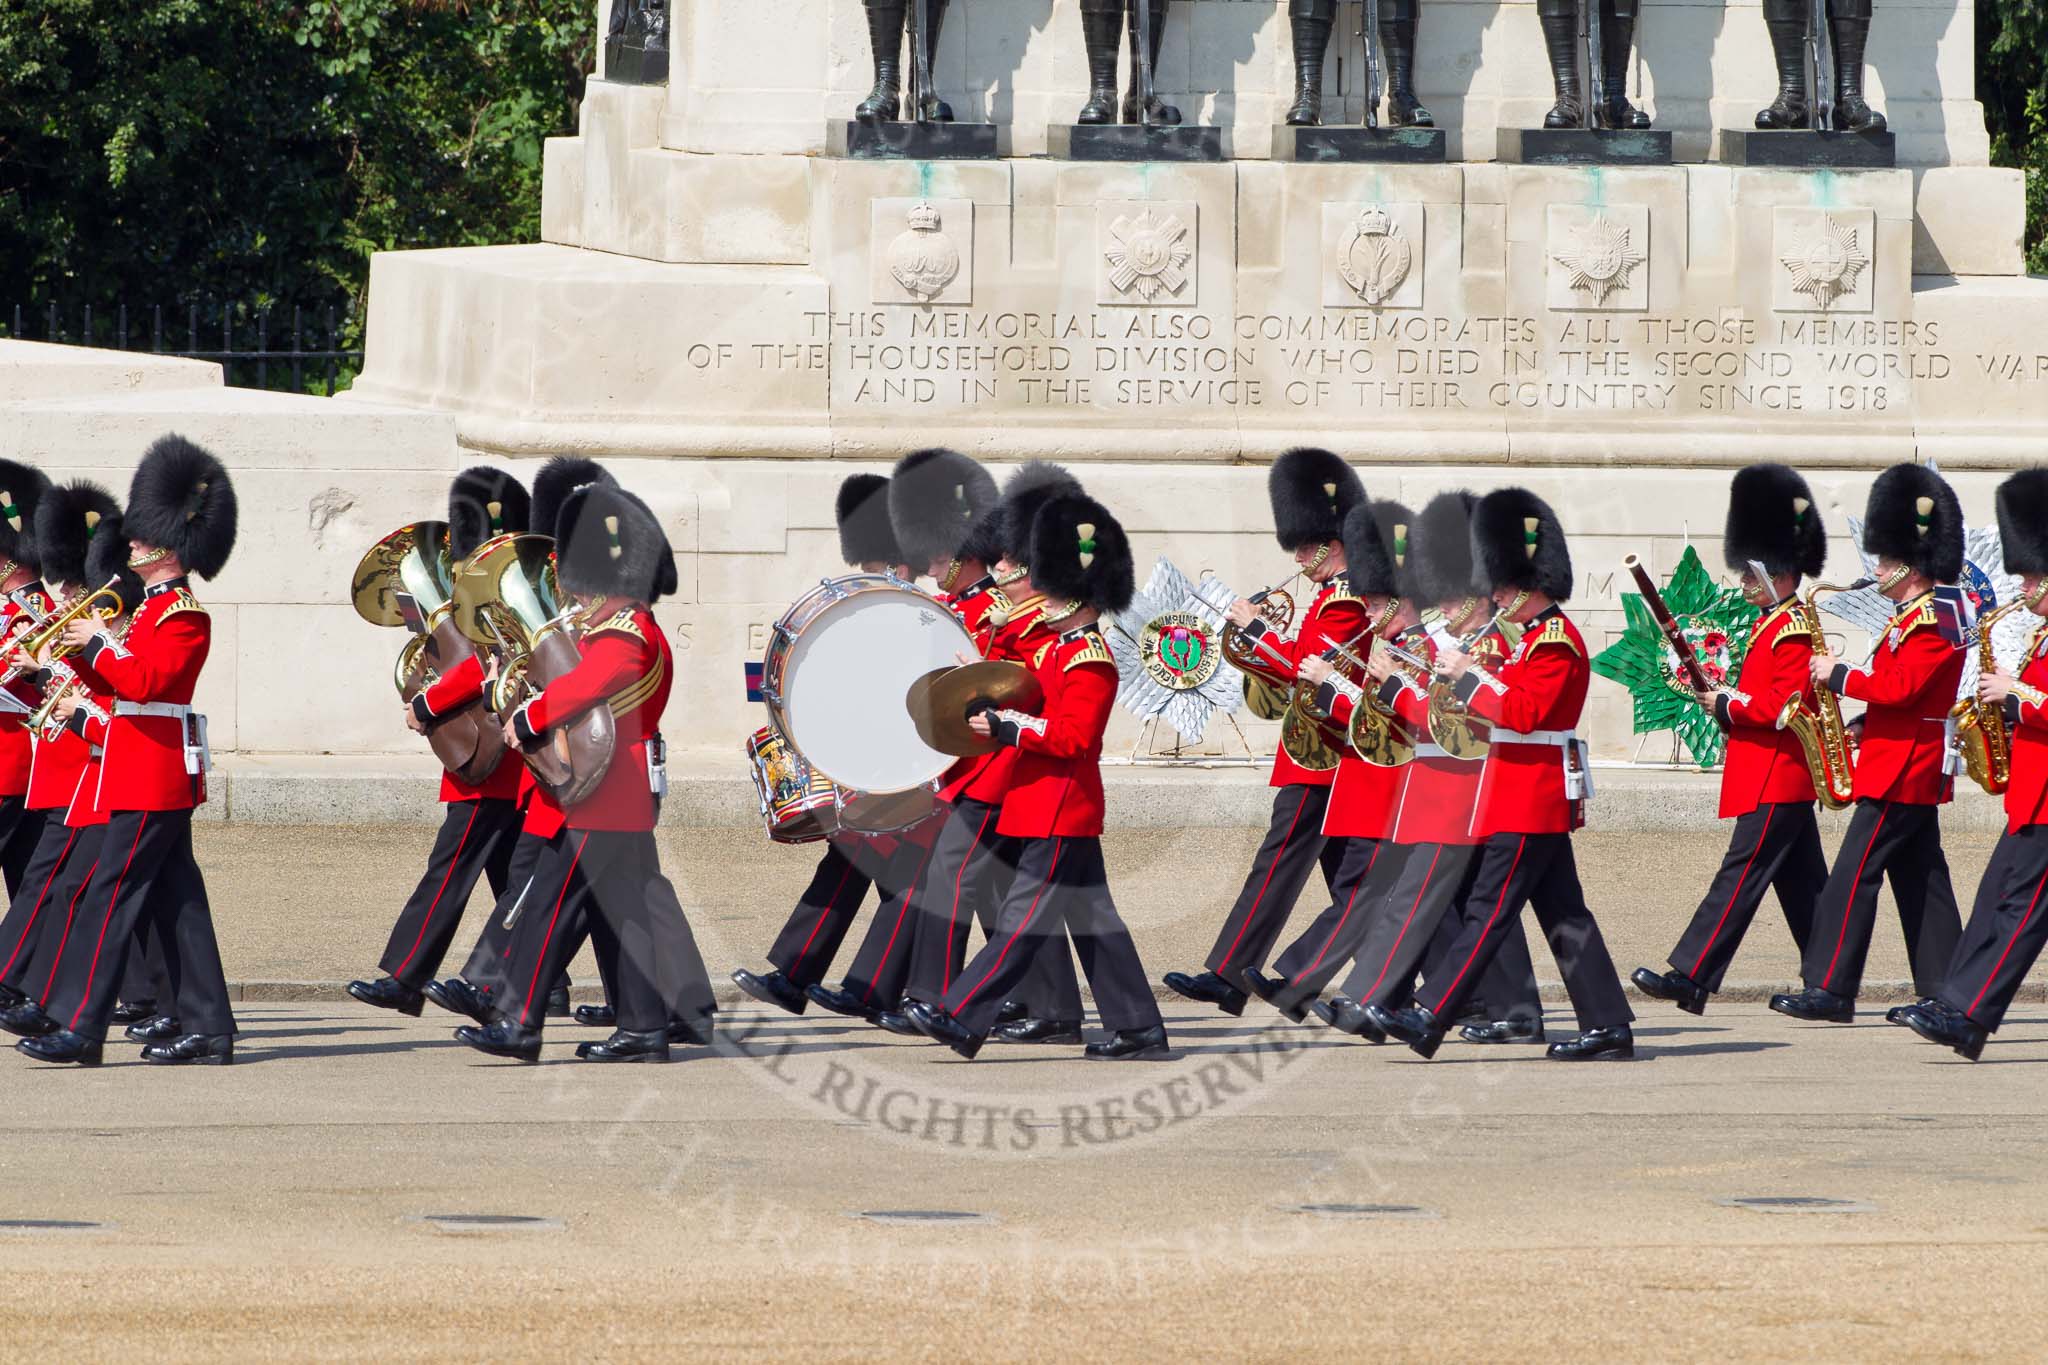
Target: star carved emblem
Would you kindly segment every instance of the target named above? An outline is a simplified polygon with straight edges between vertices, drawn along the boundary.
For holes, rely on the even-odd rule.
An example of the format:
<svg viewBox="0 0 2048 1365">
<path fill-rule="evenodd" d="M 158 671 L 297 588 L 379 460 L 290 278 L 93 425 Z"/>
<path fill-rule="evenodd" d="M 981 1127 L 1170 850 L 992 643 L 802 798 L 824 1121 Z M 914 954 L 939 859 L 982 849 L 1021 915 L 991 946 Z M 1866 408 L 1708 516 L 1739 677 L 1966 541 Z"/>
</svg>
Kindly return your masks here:
<svg viewBox="0 0 2048 1365">
<path fill-rule="evenodd" d="M 1176 215 L 1169 213 L 1162 219 L 1155 218 L 1149 207 L 1133 217 L 1119 216 L 1110 227 L 1112 242 L 1104 254 L 1111 271 L 1109 281 L 1119 293 L 1134 294 L 1145 303 L 1181 292 L 1187 282 L 1186 267 L 1192 255 L 1187 226 Z"/>
<path fill-rule="evenodd" d="M 1631 229 L 1599 213 L 1590 221 L 1572 230 L 1564 247 L 1551 251 L 1552 258 L 1570 272 L 1568 283 L 1573 292 L 1590 294 L 1594 307 L 1603 305 L 1611 293 L 1630 287 L 1632 271 L 1644 263 L 1647 255 L 1633 244 Z"/>
<path fill-rule="evenodd" d="M 1794 292 L 1806 294 L 1823 311 L 1855 289 L 1862 271 L 1870 265 L 1870 255 L 1860 242 L 1859 230 L 1831 214 L 1823 214 L 1816 228 L 1796 240 L 1790 249 L 1780 256 L 1780 264 L 1792 274 Z"/>
</svg>

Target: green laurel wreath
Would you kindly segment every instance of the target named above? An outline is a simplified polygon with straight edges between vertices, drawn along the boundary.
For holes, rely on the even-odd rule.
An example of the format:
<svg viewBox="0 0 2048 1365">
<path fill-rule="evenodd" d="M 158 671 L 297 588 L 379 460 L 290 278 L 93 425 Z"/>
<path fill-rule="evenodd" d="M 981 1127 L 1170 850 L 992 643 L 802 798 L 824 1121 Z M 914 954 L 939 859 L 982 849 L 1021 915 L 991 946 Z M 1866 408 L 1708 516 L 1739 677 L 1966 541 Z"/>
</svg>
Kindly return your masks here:
<svg viewBox="0 0 2048 1365">
<path fill-rule="evenodd" d="M 1633 703 L 1633 731 L 1637 734 L 1673 729 L 1693 762 L 1703 770 L 1718 764 L 1725 754 L 1725 738 L 1709 713 L 1694 702 L 1688 692 L 1671 678 L 1667 663 L 1668 645 L 1641 594 L 1625 593 L 1621 596 L 1627 626 L 1621 636 L 1592 660 L 1592 671 L 1628 687 Z M 1742 599 L 1739 589 L 1719 586 L 1692 546 L 1687 546 L 1674 572 L 1661 588 L 1667 605 L 1680 623 L 1702 631 L 1718 630 L 1727 636 L 1729 656 L 1727 679 L 1732 686 L 1747 648 L 1749 628 L 1761 613 Z"/>
</svg>

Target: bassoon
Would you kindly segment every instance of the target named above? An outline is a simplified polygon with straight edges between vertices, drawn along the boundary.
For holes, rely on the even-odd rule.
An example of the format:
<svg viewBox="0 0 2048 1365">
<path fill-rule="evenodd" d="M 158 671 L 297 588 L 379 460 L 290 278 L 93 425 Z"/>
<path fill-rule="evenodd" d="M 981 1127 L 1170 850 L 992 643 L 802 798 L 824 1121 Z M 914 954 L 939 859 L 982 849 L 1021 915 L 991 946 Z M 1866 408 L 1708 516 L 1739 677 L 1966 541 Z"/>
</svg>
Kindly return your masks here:
<svg viewBox="0 0 2048 1365">
<path fill-rule="evenodd" d="M 1689 687 L 1695 693 L 1715 691 L 1715 684 L 1708 678 L 1698 660 L 1693 645 L 1683 632 L 1654 582 L 1638 557 L 1631 554 L 1624 558 L 1623 564 L 1635 581 L 1638 591 L 1661 631 L 1677 656 L 1681 670 Z"/>
</svg>

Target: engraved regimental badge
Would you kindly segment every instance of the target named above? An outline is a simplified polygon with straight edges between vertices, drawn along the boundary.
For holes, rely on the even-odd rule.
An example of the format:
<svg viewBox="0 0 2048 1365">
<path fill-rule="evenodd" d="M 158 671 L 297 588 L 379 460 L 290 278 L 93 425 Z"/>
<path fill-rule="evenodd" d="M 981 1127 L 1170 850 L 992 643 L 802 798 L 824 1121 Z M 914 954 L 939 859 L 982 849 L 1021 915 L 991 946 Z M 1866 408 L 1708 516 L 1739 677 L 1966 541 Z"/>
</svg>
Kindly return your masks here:
<svg viewBox="0 0 2048 1365">
<path fill-rule="evenodd" d="M 1133 217 L 1117 217 L 1110 229 L 1112 242 L 1103 255 L 1111 270 L 1109 282 L 1120 293 L 1133 294 L 1146 303 L 1179 293 L 1187 283 L 1186 267 L 1192 255 L 1187 226 L 1172 212 L 1158 220 L 1148 208 Z"/>
<path fill-rule="evenodd" d="M 1861 243 L 1857 227 L 1826 213 L 1812 230 L 1800 236 L 1780 258 L 1781 265 L 1791 274 L 1793 291 L 1807 295 L 1823 311 L 1855 289 L 1861 272 L 1870 265 L 1870 256 Z"/>
<path fill-rule="evenodd" d="M 942 230 L 941 215 L 931 203 L 921 201 L 908 209 L 906 230 L 895 238 L 889 247 L 888 264 L 891 275 L 905 291 L 921 301 L 929 301 L 939 295 L 958 275 L 962 263 L 958 247 Z"/>
<path fill-rule="evenodd" d="M 1188 611 L 1172 611 L 1152 618 L 1142 629 L 1139 646 L 1142 665 L 1147 676 L 1160 686 L 1176 693 L 1199 688 L 1214 676 L 1221 660 L 1216 633 L 1204 619 Z"/>
<path fill-rule="evenodd" d="M 1601 214 L 1571 231 L 1568 242 L 1552 252 L 1553 258 L 1569 272 L 1569 286 L 1572 291 L 1590 295 L 1595 307 L 1603 305 L 1611 293 L 1629 288 L 1633 270 L 1644 264 L 1646 256 L 1633 241 L 1630 228 Z"/>
<path fill-rule="evenodd" d="M 1366 304 L 1377 307 L 1393 295 L 1407 278 L 1412 265 L 1412 246 L 1383 207 L 1373 204 L 1362 211 L 1339 249 L 1338 269 L 1344 279 Z"/>
</svg>

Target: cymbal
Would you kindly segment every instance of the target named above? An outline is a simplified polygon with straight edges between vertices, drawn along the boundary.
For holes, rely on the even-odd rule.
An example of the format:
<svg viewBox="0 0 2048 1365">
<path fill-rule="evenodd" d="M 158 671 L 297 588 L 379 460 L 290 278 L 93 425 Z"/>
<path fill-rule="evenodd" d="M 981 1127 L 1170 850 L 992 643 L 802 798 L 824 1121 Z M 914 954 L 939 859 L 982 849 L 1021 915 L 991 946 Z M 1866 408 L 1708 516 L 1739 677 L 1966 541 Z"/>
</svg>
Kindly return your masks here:
<svg viewBox="0 0 2048 1365">
<path fill-rule="evenodd" d="M 967 707 L 982 699 L 1001 709 L 1035 711 L 1043 700 L 1043 689 L 1031 671 L 1014 662 L 987 660 L 968 665 L 934 670 L 915 681 L 906 695 L 906 705 L 921 739 L 933 749 L 958 756 L 973 756 L 991 753 L 1000 746 L 993 738 L 976 734 L 967 724 Z"/>
</svg>

